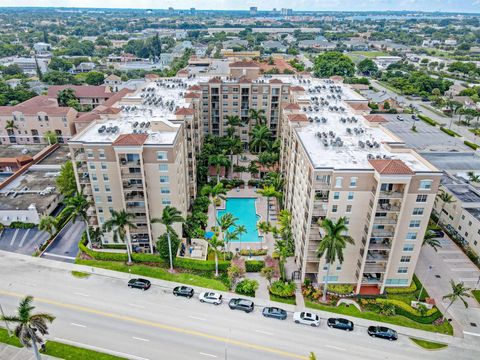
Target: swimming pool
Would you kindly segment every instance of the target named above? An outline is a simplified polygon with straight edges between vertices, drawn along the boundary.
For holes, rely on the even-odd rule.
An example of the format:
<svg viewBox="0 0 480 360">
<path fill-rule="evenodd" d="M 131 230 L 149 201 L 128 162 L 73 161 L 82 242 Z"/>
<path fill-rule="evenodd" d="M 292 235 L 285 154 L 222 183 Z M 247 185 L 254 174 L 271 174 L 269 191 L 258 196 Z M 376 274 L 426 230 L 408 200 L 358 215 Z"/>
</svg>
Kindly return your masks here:
<svg viewBox="0 0 480 360">
<path fill-rule="evenodd" d="M 237 225 L 244 225 L 247 232 L 239 237 L 239 241 L 232 241 L 232 243 L 260 243 L 262 240 L 257 231 L 256 225 L 260 217 L 256 213 L 255 203 L 256 199 L 254 198 L 227 198 L 226 203 L 226 209 L 216 211 L 219 217 L 226 213 L 232 213 L 234 217 L 238 218 Z"/>
</svg>

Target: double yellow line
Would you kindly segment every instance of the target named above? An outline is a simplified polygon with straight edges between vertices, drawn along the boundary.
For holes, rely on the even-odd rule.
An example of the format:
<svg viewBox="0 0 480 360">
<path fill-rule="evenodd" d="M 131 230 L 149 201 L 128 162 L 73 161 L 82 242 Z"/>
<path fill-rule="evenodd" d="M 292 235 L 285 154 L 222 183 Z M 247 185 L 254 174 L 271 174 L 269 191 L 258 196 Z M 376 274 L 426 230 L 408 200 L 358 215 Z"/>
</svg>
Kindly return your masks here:
<svg viewBox="0 0 480 360">
<path fill-rule="evenodd" d="M 60 307 L 98 315 L 104 317 L 111 318 L 128 322 L 145 325 L 173 332 L 180 333 L 216 341 L 233 345 L 274 354 L 288 358 L 308 360 L 308 357 L 301 355 L 288 352 L 273 348 L 232 339 L 178 327 L 159 323 L 123 315 L 108 312 L 82 306 L 70 304 L 49 299 L 35 297 L 35 301 Z M 18 298 L 24 298 L 26 295 L 14 292 L 0 290 L 0 295 L 3 295 Z"/>
</svg>

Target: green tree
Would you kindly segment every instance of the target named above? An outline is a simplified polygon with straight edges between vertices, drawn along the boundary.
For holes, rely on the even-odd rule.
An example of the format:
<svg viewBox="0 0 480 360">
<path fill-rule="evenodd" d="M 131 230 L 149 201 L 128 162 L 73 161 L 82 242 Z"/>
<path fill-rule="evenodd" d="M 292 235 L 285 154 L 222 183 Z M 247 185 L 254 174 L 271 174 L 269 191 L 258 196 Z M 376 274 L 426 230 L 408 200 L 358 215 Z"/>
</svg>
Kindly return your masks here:
<svg viewBox="0 0 480 360">
<path fill-rule="evenodd" d="M 59 57 L 53 57 L 50 61 L 48 65 L 49 70 L 64 71 L 68 71 L 73 68 L 73 63 L 66 59 Z"/>
<path fill-rule="evenodd" d="M 41 230 L 47 232 L 52 238 L 55 233 L 56 233 L 56 229 L 57 223 L 55 218 L 51 216 L 42 216 L 40 219 L 38 227 L 40 231 Z"/>
<path fill-rule="evenodd" d="M 56 179 L 56 184 L 61 194 L 65 196 L 65 197 L 69 197 L 73 195 L 77 192 L 77 186 L 73 166 L 72 160 L 67 160 L 61 167 L 59 175 Z"/>
<path fill-rule="evenodd" d="M 219 276 L 218 267 L 218 257 L 224 247 L 224 243 L 222 240 L 218 239 L 218 235 L 214 234 L 211 239 L 208 240 L 210 247 L 214 253 L 215 259 L 215 276 L 217 277 Z"/>
<path fill-rule="evenodd" d="M 7 131 L 8 135 L 12 136 L 13 134 L 14 136 L 14 130 L 17 130 L 18 128 L 19 127 L 15 124 L 14 120 L 7 120 L 6 123 L 5 128 Z"/>
<path fill-rule="evenodd" d="M 208 161 L 209 165 L 215 166 L 216 171 L 217 183 L 219 183 L 220 179 L 220 171 L 221 167 L 227 167 L 231 164 L 227 157 L 223 154 L 216 154 L 214 155 L 209 156 Z"/>
<path fill-rule="evenodd" d="M 78 101 L 78 98 L 76 97 L 75 90 L 72 88 L 65 88 L 67 89 L 60 90 L 57 95 L 57 99 L 59 106 L 68 106 L 69 101 L 74 100 Z"/>
<path fill-rule="evenodd" d="M 435 200 L 437 201 L 441 201 L 442 205 L 440 211 L 438 215 L 437 224 L 437 226 L 439 222 L 445 207 L 448 204 L 454 203 L 455 201 L 452 194 L 449 193 L 443 190 L 440 190 L 440 191 L 437 195 Z"/>
<path fill-rule="evenodd" d="M 103 84 L 104 80 L 104 74 L 100 72 L 96 71 L 91 71 L 87 73 L 85 77 L 85 82 L 90 85 L 99 85 Z"/>
<path fill-rule="evenodd" d="M 151 223 L 159 223 L 165 226 L 167 236 L 169 253 L 170 271 L 173 272 L 173 259 L 171 238 L 171 234 L 175 233 L 172 225 L 175 223 L 182 223 L 185 221 L 181 214 L 179 210 L 172 206 L 167 206 L 163 209 L 161 218 L 155 218 L 151 220 Z"/>
<path fill-rule="evenodd" d="M 480 183 L 480 175 L 475 174 L 473 171 L 469 171 L 468 173 L 467 171 L 467 175 L 468 177 L 470 182 Z"/>
<path fill-rule="evenodd" d="M 131 244 L 127 236 L 127 228 L 136 228 L 136 226 L 133 222 L 135 215 L 132 213 L 128 213 L 124 210 L 120 210 L 118 211 L 112 210 L 110 219 L 105 222 L 103 226 L 103 232 L 113 232 L 113 236 L 114 242 L 118 242 L 119 240 L 124 243 L 125 243 L 127 251 L 128 260 L 127 264 L 129 265 L 132 264 L 131 249 Z"/>
<path fill-rule="evenodd" d="M 15 335 L 26 348 L 33 348 L 34 353 L 37 360 L 40 360 L 41 358 L 37 344 L 42 344 L 44 340 L 40 337 L 48 334 L 48 328 L 47 323 L 51 323 L 56 319 L 53 315 L 46 313 L 32 313 L 35 308 L 32 304 L 33 300 L 33 296 L 28 296 L 21 300 L 17 310 L 17 314 L 10 316 L 0 316 L 1 320 L 10 323 L 17 324 L 14 330 Z"/>
<path fill-rule="evenodd" d="M 77 193 L 65 199 L 65 204 L 66 206 L 62 212 L 72 217 L 74 224 L 79 216 L 85 223 L 87 236 L 89 243 L 91 243 L 89 228 L 89 217 L 87 212 L 89 207 L 94 203 L 88 200 L 82 193 Z"/>
<path fill-rule="evenodd" d="M 470 291 L 471 289 L 465 286 L 463 282 L 456 283 L 452 280 L 450 280 L 450 284 L 452 289 L 452 292 L 442 297 L 443 300 L 447 299 L 451 301 L 445 310 L 443 317 L 444 320 L 446 314 L 451 306 L 458 300 L 461 300 L 466 308 L 468 308 L 468 304 L 465 298 L 470 298 L 471 296 Z"/>
<path fill-rule="evenodd" d="M 59 85 L 76 84 L 76 81 L 74 76 L 68 72 L 55 70 L 52 70 L 43 75 L 43 82 L 44 82 L 50 85 Z"/>
<path fill-rule="evenodd" d="M 257 109 L 250 108 L 249 111 L 249 121 L 254 123 L 254 125 L 266 125 L 266 121 L 267 119 L 265 115 L 265 111 L 262 109 L 257 110 Z"/>
<path fill-rule="evenodd" d="M 270 267 L 263 267 L 261 270 L 260 275 L 263 277 L 268 281 L 269 285 L 271 285 L 272 281 L 273 278 L 275 273 L 275 269 L 273 267 L 269 266 Z"/>
<path fill-rule="evenodd" d="M 427 231 L 424 236 L 422 244 L 422 246 L 428 245 L 429 246 L 431 246 L 437 253 L 438 249 L 436 248 L 440 248 L 442 247 L 441 244 L 436 235 L 433 231 L 427 230 Z"/>
<path fill-rule="evenodd" d="M 357 67 L 359 72 L 363 75 L 370 76 L 376 75 L 378 71 L 378 67 L 374 61 L 370 59 L 366 58 L 358 63 Z"/>
<path fill-rule="evenodd" d="M 256 152 L 261 152 L 263 148 L 266 148 L 269 144 L 271 137 L 271 132 L 269 128 L 267 126 L 263 125 L 255 125 L 255 126 L 252 130 L 250 135 L 251 135 L 250 147 L 251 149 L 255 149 Z"/>
<path fill-rule="evenodd" d="M 286 243 L 289 252 L 289 256 L 293 255 L 295 250 L 295 246 L 291 227 L 291 223 L 292 217 L 291 213 L 287 210 L 284 209 L 279 212 L 278 220 L 279 228 L 279 232 L 282 238 Z"/>
<path fill-rule="evenodd" d="M 58 137 L 56 133 L 51 130 L 49 130 L 45 132 L 43 136 L 44 136 L 44 138 L 47 142 L 50 145 L 54 144 L 58 142 Z"/>
<path fill-rule="evenodd" d="M 201 195 L 204 196 L 211 198 L 212 203 L 214 212 L 214 216 L 216 220 L 217 218 L 217 209 L 216 211 L 217 202 L 221 201 L 226 199 L 227 190 L 224 187 L 223 183 L 218 183 L 214 186 L 206 185 L 201 189 Z M 216 224 L 214 225 L 217 225 L 217 221 Z"/>
<path fill-rule="evenodd" d="M 348 244 L 354 244 L 353 239 L 349 236 L 344 234 L 349 230 L 345 223 L 345 217 L 340 217 L 337 222 L 330 219 L 323 219 L 320 224 L 321 228 L 325 231 L 325 233 L 320 242 L 317 251 L 317 256 L 320 258 L 325 257 L 327 268 L 327 273 L 324 279 L 324 286 L 322 299 L 325 303 L 327 292 L 329 275 L 331 264 L 338 260 L 342 264 L 344 260 L 343 251 Z"/>
<path fill-rule="evenodd" d="M 228 250 L 230 240 L 235 240 L 235 237 L 239 238 L 238 237 L 234 232 L 229 233 L 228 235 L 228 230 L 232 227 L 236 227 L 236 221 L 238 221 L 238 218 L 234 217 L 232 213 L 224 213 L 223 215 L 218 218 L 217 217 L 217 221 L 220 233 L 220 240 L 222 240 L 226 245 Z"/>
<path fill-rule="evenodd" d="M 334 76 L 353 77 L 355 70 L 355 65 L 351 59 L 341 53 L 337 52 L 325 52 L 315 58 L 314 65 L 314 75 L 317 77 L 327 78 L 328 77 Z"/>
<path fill-rule="evenodd" d="M 284 281 L 286 280 L 285 265 L 287 258 L 290 254 L 286 241 L 282 239 L 277 239 L 274 245 L 274 249 L 275 253 L 278 255 L 278 260 L 280 272 L 281 279 Z"/>
<path fill-rule="evenodd" d="M 309 357 L 309 359 L 307 360 L 317 360 L 316 355 L 315 356 L 314 352 L 310 352 Z"/>
<path fill-rule="evenodd" d="M 270 198 L 272 197 L 279 198 L 281 195 L 281 193 L 275 189 L 275 187 L 271 185 L 267 185 L 262 189 L 258 190 L 258 193 L 267 198 L 267 220 L 266 218 L 267 223 L 270 223 L 270 218 L 269 216 L 270 212 L 269 207 L 270 209 Z"/>
</svg>

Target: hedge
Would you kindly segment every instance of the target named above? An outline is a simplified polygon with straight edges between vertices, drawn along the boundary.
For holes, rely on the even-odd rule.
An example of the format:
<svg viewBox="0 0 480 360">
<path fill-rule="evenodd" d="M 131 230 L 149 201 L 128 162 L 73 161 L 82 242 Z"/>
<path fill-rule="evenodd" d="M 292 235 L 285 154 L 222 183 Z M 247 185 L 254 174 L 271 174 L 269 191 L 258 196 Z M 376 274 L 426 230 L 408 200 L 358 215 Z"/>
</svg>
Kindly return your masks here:
<svg viewBox="0 0 480 360">
<path fill-rule="evenodd" d="M 417 289 L 417 287 L 415 281 L 412 281 L 410 286 L 408 287 L 388 287 L 384 290 L 388 293 L 386 294 L 407 294 L 415 292 Z"/>
<path fill-rule="evenodd" d="M 396 314 L 399 315 L 404 316 L 410 319 L 419 323 L 426 324 L 430 324 L 441 317 L 442 313 L 435 307 L 427 311 L 425 316 L 422 316 L 420 312 L 401 300 L 385 299 L 378 298 L 376 301 L 378 303 L 391 304 L 395 306 Z"/>
<path fill-rule="evenodd" d="M 472 142 L 466 140 L 465 142 L 464 140 L 464 144 L 474 150 L 477 150 L 480 146 L 480 145 L 478 145 Z"/>
<path fill-rule="evenodd" d="M 264 261 L 262 260 L 246 260 L 245 263 L 246 271 L 249 272 L 260 272 L 261 270 L 265 265 Z"/>
<path fill-rule="evenodd" d="M 28 229 L 32 228 L 36 226 L 34 223 L 29 223 L 18 221 L 13 221 L 15 222 L 11 222 L 10 225 L 8 225 L 9 228 L 26 229 Z"/>
<path fill-rule="evenodd" d="M 449 135 L 449 136 L 456 137 L 460 137 L 460 135 L 454 131 L 453 130 L 442 127 L 440 127 L 440 130 Z"/>
<path fill-rule="evenodd" d="M 434 126 L 439 125 L 439 123 L 429 117 L 425 116 L 426 115 L 419 114 L 418 117 L 422 120 L 430 125 Z"/>
</svg>

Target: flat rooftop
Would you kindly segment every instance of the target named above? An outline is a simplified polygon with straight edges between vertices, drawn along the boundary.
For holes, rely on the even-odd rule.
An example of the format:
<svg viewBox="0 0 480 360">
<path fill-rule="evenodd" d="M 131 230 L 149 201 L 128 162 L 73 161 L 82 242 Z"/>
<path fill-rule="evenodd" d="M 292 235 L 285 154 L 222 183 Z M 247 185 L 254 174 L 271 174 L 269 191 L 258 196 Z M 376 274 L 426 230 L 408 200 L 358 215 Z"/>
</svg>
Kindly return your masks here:
<svg viewBox="0 0 480 360">
<path fill-rule="evenodd" d="M 478 220 L 480 220 L 480 208 L 466 208 L 464 209 L 472 215 L 472 216 Z"/>
<path fill-rule="evenodd" d="M 480 204 L 480 191 L 478 191 L 470 185 L 462 178 L 460 177 L 444 175 L 441 180 L 441 185 L 448 189 L 452 193 L 463 203 L 476 203 Z"/>
<path fill-rule="evenodd" d="M 459 171 L 463 172 L 472 171 L 480 171 L 480 155 L 474 152 L 468 151 L 470 152 L 451 152 L 447 153 L 441 152 L 423 152 L 420 154 L 439 169 L 444 171 L 451 172 Z"/>
<path fill-rule="evenodd" d="M 19 157 L 25 155 L 32 157 L 40 151 L 46 146 L 42 145 L 2 145 L 0 148 L 0 158 L 14 158 Z"/>
<path fill-rule="evenodd" d="M 38 163 L 36 164 L 39 165 L 56 165 L 60 167 L 62 165 L 67 161 L 71 159 L 69 155 L 70 151 L 67 145 L 63 145 L 58 148 L 48 156 Z"/>
</svg>

